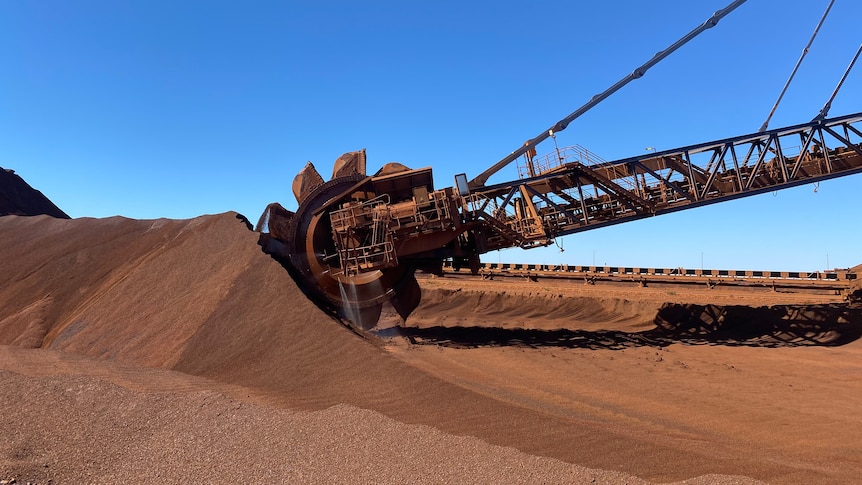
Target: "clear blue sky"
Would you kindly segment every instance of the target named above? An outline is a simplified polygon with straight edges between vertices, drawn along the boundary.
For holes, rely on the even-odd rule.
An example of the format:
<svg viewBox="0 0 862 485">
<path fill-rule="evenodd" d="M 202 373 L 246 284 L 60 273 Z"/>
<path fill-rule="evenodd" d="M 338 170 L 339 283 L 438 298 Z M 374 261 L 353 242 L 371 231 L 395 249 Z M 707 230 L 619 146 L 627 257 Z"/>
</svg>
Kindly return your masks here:
<svg viewBox="0 0 862 485">
<path fill-rule="evenodd" d="M 729 0 L 469 2 L 453 1 L 288 2 L 61 0 L 1 0 L 0 5 L 0 166 L 14 169 L 73 217 L 187 218 L 233 210 L 255 220 L 272 200 L 295 209 L 289 183 L 308 159 L 325 175 L 342 152 L 366 148 L 372 172 L 385 162 L 398 161 L 412 167 L 434 166 L 437 187 L 452 185 L 454 173 L 477 174 L 587 101 L 728 4 Z M 661 150 L 757 131 L 826 7 L 828 0 L 750 0 L 724 20 L 571 125 L 557 137 L 561 145 L 581 144 L 609 160 L 643 153 L 646 146 Z M 862 174 L 822 183 L 817 193 L 808 186 L 564 237 L 565 254 L 553 248 L 487 254 L 485 261 L 700 267 L 807 270 L 862 264 L 859 200 Z M 821 109 L 859 44 L 862 1 L 838 0 L 770 127 L 807 122 Z M 862 67 L 857 66 L 831 109 L 832 116 L 862 112 Z M 513 166 L 490 181 L 497 182 L 518 177 Z"/>
</svg>

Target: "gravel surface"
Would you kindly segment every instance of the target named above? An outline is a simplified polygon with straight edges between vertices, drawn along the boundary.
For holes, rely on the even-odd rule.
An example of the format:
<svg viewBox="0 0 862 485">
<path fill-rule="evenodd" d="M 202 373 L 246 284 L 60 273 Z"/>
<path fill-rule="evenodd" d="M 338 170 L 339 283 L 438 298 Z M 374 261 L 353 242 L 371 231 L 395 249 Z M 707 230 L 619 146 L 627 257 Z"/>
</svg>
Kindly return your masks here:
<svg viewBox="0 0 862 485">
<path fill-rule="evenodd" d="M 214 391 L 169 392 L 135 392 L 99 378 L 69 375 L 42 377 L 25 376 L 0 370 L 0 423 L 5 435 L 0 447 L 0 477 L 20 483 L 125 483 L 155 480 L 170 483 L 227 481 L 245 483 L 386 483 L 647 483 L 622 473 L 588 469 L 556 460 L 528 455 L 511 448 L 494 446 L 475 438 L 451 435 L 427 426 L 402 424 L 374 412 L 340 404 L 317 412 L 292 411 L 245 402 Z"/>
<path fill-rule="evenodd" d="M 358 337 L 310 303 L 282 267 L 259 250 L 256 237 L 234 213 L 184 220 L 139 221 L 121 218 L 60 220 L 47 217 L 0 217 L 0 432 L 0 479 L 21 483 L 220 482 L 644 483 L 641 478 L 659 483 L 756 483 L 742 475 L 783 484 L 846 483 L 861 475 L 858 405 L 862 391 L 862 323 L 828 312 L 798 312 L 784 325 L 756 337 L 733 333 L 692 340 L 671 333 L 658 343 L 641 334 L 653 330 L 655 311 L 669 297 L 714 299 L 718 293 L 671 295 L 654 287 L 640 290 L 575 289 L 529 288 L 482 289 L 468 296 L 468 288 L 435 288 L 409 323 L 415 343 L 397 337 L 384 342 Z M 755 305 L 727 293 L 726 304 Z M 773 295 L 759 295 L 758 307 L 773 301 Z"/>
</svg>

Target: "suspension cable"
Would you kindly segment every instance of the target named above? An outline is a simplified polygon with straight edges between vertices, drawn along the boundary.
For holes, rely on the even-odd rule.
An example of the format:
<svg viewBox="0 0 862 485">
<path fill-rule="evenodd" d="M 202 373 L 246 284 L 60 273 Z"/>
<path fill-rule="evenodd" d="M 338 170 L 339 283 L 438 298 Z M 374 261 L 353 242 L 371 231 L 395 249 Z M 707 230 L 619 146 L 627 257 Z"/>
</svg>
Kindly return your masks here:
<svg viewBox="0 0 862 485">
<path fill-rule="evenodd" d="M 758 132 L 764 132 L 782 99 L 795 75 L 819 31 L 833 5 L 835 0 L 831 0 L 815 29 L 808 43 L 803 50 L 802 53 L 783 88 L 778 98 L 772 108 L 767 118 L 761 126 Z"/>
<path fill-rule="evenodd" d="M 630 82 L 643 76 L 647 70 L 664 59 L 704 31 L 715 26 L 724 17 L 748 0 L 735 0 L 723 9 L 715 12 L 709 19 L 667 48 L 657 53 L 646 63 L 636 69 L 631 73 L 603 92 L 592 97 L 586 104 L 528 142 L 468 182 L 469 188 L 477 188 L 483 186 L 489 178 L 523 154 L 554 134 L 563 130 L 573 121 Z"/>
<path fill-rule="evenodd" d="M 862 43 L 857 51 L 851 62 L 845 71 L 841 79 L 829 99 L 818 114 L 812 121 L 817 121 L 825 119 L 831 107 L 832 102 L 836 96 L 854 65 L 862 52 Z"/>
</svg>

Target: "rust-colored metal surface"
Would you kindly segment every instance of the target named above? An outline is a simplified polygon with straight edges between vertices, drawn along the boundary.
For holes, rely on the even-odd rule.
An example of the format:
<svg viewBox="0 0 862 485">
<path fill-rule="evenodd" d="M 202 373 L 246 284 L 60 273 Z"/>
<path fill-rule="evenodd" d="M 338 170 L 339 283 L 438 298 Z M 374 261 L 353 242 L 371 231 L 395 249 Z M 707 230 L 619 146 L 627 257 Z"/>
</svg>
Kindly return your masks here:
<svg viewBox="0 0 862 485">
<path fill-rule="evenodd" d="M 382 305 L 389 301 L 404 318 L 417 306 L 421 295 L 413 274 L 417 270 L 440 274 L 445 261 L 454 271 L 464 267 L 476 275 L 481 269 L 480 254 L 509 247 L 531 248 L 551 245 L 556 238 L 583 231 L 862 172 L 862 113 L 828 119 L 819 117 L 807 123 L 607 162 L 580 146 L 555 148 L 547 155 L 538 156 L 534 146 L 565 128 L 570 122 L 677 49 L 741 4 L 743 0 L 736 1 L 584 106 L 470 181 L 465 174 L 456 174 L 454 187 L 435 188 L 431 168 L 411 169 L 397 162 L 387 163 L 372 176 L 366 175 L 366 150 L 345 153 L 334 163 L 333 178 L 327 183 L 309 161 L 291 186 L 299 206 L 295 215 L 275 204 L 268 207 L 258 226 L 262 247 L 285 265 L 311 297 L 357 327 L 374 327 Z M 486 179 L 507 164 L 520 159 L 520 179 L 485 187 Z"/>
<path fill-rule="evenodd" d="M 474 275 L 483 269 L 478 257 L 485 252 L 510 247 L 530 248 L 550 245 L 557 237 L 606 226 L 852 174 L 862 172 L 862 113 L 609 162 L 590 160 L 576 155 L 583 151 L 560 149 L 548 156 L 525 158 L 535 176 L 471 191 L 449 187 L 435 189 L 431 168 L 382 171 L 380 175 L 366 176 L 358 173 L 323 183 L 305 193 L 297 213 L 268 210 L 269 236 L 284 243 L 282 258 L 298 270 L 300 283 L 341 316 L 363 329 L 373 327 L 382 304 L 390 301 L 405 319 L 419 302 L 419 290 L 412 273 L 418 269 L 438 274 L 445 263 L 454 269 L 469 268 Z M 680 275 L 704 279 L 704 285 L 732 281 L 717 275 Z M 669 275 L 637 274 L 641 281 L 662 280 Z"/>
</svg>

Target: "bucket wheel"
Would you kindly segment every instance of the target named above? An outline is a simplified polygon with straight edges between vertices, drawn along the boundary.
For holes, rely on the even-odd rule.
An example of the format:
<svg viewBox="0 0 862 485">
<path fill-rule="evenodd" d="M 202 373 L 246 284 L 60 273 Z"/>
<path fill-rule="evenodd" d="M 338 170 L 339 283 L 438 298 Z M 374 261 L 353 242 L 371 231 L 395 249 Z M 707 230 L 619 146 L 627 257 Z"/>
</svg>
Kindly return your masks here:
<svg viewBox="0 0 862 485">
<path fill-rule="evenodd" d="M 421 296 L 414 275 L 414 269 L 408 265 L 349 275 L 342 272 L 340 259 L 332 234 L 329 211 L 338 209 L 344 202 L 368 200 L 376 195 L 367 191 L 361 182 L 368 179 L 365 175 L 355 173 L 335 178 L 304 192 L 298 209 L 291 219 L 286 240 L 290 263 L 297 271 L 304 289 L 321 303 L 327 305 L 353 326 L 363 330 L 371 329 L 377 324 L 384 303 L 388 301 L 404 319 L 418 304 Z"/>
</svg>

